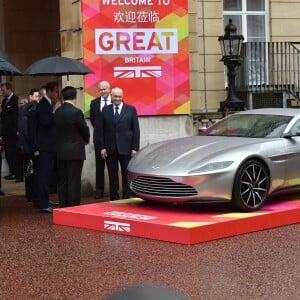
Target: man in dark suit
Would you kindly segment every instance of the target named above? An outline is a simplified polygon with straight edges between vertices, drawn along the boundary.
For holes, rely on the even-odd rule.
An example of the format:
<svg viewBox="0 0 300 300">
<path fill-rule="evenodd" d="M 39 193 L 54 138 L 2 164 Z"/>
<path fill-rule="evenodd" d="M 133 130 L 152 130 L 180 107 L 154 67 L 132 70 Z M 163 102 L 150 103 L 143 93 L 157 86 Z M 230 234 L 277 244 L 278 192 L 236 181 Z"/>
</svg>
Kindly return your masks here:
<svg viewBox="0 0 300 300">
<path fill-rule="evenodd" d="M 2 139 L 0 139 L 0 196 L 4 196 L 5 194 L 2 190 L 2 177 L 1 179 L 2 175 L 2 152 L 3 148 Z M 2 130 L 1 119 L 0 120 L 0 136 L 2 136 L 2 132 L 1 134 Z"/>
<path fill-rule="evenodd" d="M 97 119 L 101 118 L 101 114 L 104 106 L 111 104 L 110 86 L 109 82 L 105 81 L 101 81 L 98 86 L 100 93 L 100 97 L 97 98 L 91 101 L 90 108 L 90 120 L 93 127 L 94 127 Z M 102 199 L 105 185 L 105 177 L 104 173 L 105 167 L 105 160 L 101 156 L 101 149 L 94 144 L 95 155 L 96 169 L 96 188 L 95 199 Z"/>
<path fill-rule="evenodd" d="M 76 107 L 77 93 L 76 88 L 67 85 L 62 91 L 64 102 L 60 108 L 55 113 L 54 119 L 55 123 L 55 137 L 57 161 L 58 189 L 59 205 L 62 207 L 80 205 L 81 183 L 81 177 L 83 162 L 86 158 L 85 145 L 89 143 L 90 133 L 82 111 Z"/>
<path fill-rule="evenodd" d="M 25 156 L 24 147 L 26 147 L 25 143 L 24 134 L 24 130 L 26 130 L 27 125 L 27 121 L 25 115 L 25 111 L 26 107 L 28 104 L 28 100 L 25 98 L 19 98 L 18 101 L 18 130 L 17 143 L 16 164 L 16 178 L 15 182 L 17 183 L 19 182 L 23 182 L 24 178 L 24 172 Z"/>
<path fill-rule="evenodd" d="M 8 164 L 10 174 L 4 177 L 5 179 L 10 180 L 16 180 L 16 168 L 17 146 L 18 119 L 18 97 L 13 93 L 13 89 L 11 83 L 1 83 L 1 89 L 2 95 L 5 97 L 1 104 L 1 111 L 2 133 L 2 140 L 3 138 L 5 156 Z"/>
<path fill-rule="evenodd" d="M 60 105 L 59 100 L 58 102 L 59 91 L 57 82 L 49 82 L 46 86 L 46 94 L 39 102 L 36 107 L 35 117 L 36 119 L 36 143 L 33 155 L 37 157 L 37 175 L 38 183 L 37 181 L 38 195 L 38 204 L 41 212 L 48 213 L 52 213 L 52 207 L 49 201 L 49 196 L 51 180 L 51 175 L 53 171 L 55 160 L 55 136 L 54 117 L 54 113 Z"/>
<path fill-rule="evenodd" d="M 104 159 L 106 159 L 109 173 L 110 196 L 111 200 L 115 200 L 119 199 L 119 195 L 118 191 L 119 187 L 118 172 L 118 165 L 120 162 L 122 178 L 122 185 L 123 199 L 130 198 L 130 191 L 128 185 L 128 175 L 127 166 L 132 156 L 139 150 L 140 138 L 140 132 L 137 114 L 135 107 L 124 103 L 123 100 L 123 90 L 120 88 L 114 88 L 112 91 L 112 104 L 103 108 L 102 117 L 96 122 L 94 130 L 94 140 L 101 149 L 101 154 Z"/>
<path fill-rule="evenodd" d="M 38 207 L 37 198 L 37 173 L 36 175 L 37 158 L 33 154 L 34 149 L 36 149 L 35 142 L 36 135 L 35 114 L 37 104 L 40 98 L 38 88 L 31 88 L 29 92 L 29 102 L 22 107 L 19 111 L 19 137 L 18 135 L 20 149 L 21 147 L 24 158 L 25 192 L 28 201 L 33 202 L 34 207 Z"/>
</svg>

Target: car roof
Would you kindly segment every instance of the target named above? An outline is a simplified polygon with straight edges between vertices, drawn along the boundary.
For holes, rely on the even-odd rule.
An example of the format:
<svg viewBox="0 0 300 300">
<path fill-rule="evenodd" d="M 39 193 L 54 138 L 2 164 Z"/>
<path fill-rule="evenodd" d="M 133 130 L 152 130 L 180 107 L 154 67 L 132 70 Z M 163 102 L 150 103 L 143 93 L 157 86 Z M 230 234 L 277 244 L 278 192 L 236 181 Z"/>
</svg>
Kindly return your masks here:
<svg viewBox="0 0 300 300">
<path fill-rule="evenodd" d="M 300 109 L 296 108 L 260 108 L 262 109 L 257 109 L 242 111 L 238 113 L 241 114 L 262 114 L 273 115 L 292 116 L 300 116 Z"/>
</svg>

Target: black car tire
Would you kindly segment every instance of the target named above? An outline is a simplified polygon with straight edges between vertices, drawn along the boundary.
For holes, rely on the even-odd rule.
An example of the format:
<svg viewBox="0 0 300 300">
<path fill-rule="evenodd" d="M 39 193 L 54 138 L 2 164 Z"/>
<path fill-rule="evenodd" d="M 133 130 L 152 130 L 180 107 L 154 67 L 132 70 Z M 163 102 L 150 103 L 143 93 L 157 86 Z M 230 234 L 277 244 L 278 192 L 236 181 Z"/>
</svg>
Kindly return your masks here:
<svg viewBox="0 0 300 300">
<path fill-rule="evenodd" d="M 270 184 L 270 178 L 268 170 L 266 166 L 258 160 L 254 159 L 245 162 L 239 169 L 236 175 L 233 187 L 233 199 L 232 199 L 234 208 L 240 211 L 249 212 L 257 210 L 263 205 L 268 195 L 269 188 Z"/>
</svg>

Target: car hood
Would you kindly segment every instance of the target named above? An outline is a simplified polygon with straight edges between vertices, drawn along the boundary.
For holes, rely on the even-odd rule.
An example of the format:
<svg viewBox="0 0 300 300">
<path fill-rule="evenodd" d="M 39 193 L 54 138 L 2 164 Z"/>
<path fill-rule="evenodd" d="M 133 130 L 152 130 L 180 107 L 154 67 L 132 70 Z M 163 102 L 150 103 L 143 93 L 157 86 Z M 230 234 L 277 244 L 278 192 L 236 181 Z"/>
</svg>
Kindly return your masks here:
<svg viewBox="0 0 300 300">
<path fill-rule="evenodd" d="M 132 158 L 128 167 L 129 172 L 137 173 L 166 175 L 172 173 L 184 174 L 209 162 L 232 161 L 238 160 L 240 156 L 244 158 L 246 153 L 251 154 L 251 149 L 257 149 L 257 144 L 266 143 L 266 139 L 256 138 L 224 137 L 220 136 L 192 136 L 194 137 L 183 138 L 152 144 L 142 149 Z"/>
</svg>

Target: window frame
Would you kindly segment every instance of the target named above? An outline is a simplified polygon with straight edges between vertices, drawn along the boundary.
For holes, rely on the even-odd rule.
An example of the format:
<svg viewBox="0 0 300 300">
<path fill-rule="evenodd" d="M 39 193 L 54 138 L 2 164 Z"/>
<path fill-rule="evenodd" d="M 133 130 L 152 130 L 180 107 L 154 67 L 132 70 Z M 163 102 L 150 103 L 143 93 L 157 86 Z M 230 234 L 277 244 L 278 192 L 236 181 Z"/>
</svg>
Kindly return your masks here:
<svg viewBox="0 0 300 300">
<path fill-rule="evenodd" d="M 247 17 L 251 15 L 252 16 L 264 16 L 265 18 L 264 23 L 265 21 L 265 33 L 264 31 L 265 37 L 262 41 L 266 43 L 265 52 L 265 57 L 267 57 L 268 48 L 268 44 L 267 44 L 270 40 L 270 33 L 269 10 L 269 0 L 263 0 L 265 5 L 264 10 L 262 11 L 247 11 L 247 0 L 241 0 L 242 8 L 240 11 L 227 11 L 223 10 L 223 17 L 224 29 L 227 24 L 225 24 L 225 16 L 241 16 L 241 20 L 242 28 L 237 28 L 237 33 L 244 35 L 244 43 L 248 43 L 248 36 Z M 262 69 L 265 71 L 263 78 L 258 77 L 256 70 L 253 71 L 249 70 L 249 85 L 259 85 L 264 84 L 269 82 L 269 75 L 267 71 L 268 70 L 267 65 L 268 67 L 268 60 L 267 58 Z M 227 78 L 225 75 L 225 87 L 229 86 L 228 85 Z M 262 68 L 259 64 L 257 68 Z M 222 2 L 224 8 L 224 0 Z M 226 67 L 224 71 L 226 72 Z M 251 60 L 251 54 L 250 57 Z"/>
<path fill-rule="evenodd" d="M 242 17 L 242 31 L 240 32 L 244 37 L 244 42 L 248 42 L 248 35 L 247 20 L 247 16 L 252 15 L 258 15 L 265 16 L 265 42 L 269 42 L 270 41 L 269 10 L 269 2 L 268 0 L 264 0 L 265 4 L 265 10 L 263 11 L 247 11 L 246 8 L 247 4 L 247 0 L 241 0 L 242 2 L 242 10 L 240 11 L 224 11 L 223 9 L 223 19 L 224 21 L 224 16 L 233 16 L 233 15 Z"/>
</svg>

